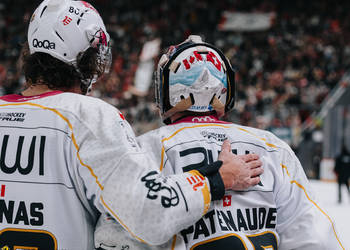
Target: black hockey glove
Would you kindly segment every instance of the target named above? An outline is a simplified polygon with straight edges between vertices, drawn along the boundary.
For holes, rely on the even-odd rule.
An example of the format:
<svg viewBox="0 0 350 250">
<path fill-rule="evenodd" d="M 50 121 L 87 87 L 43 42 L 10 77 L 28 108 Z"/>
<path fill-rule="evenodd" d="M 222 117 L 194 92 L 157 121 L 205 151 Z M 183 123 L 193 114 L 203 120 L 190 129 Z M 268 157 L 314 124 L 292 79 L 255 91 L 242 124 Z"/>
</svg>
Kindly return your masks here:
<svg viewBox="0 0 350 250">
<path fill-rule="evenodd" d="M 222 161 L 216 161 L 208 165 L 206 165 L 197 169 L 202 175 L 208 178 L 210 186 L 211 200 L 213 201 L 222 199 L 225 193 L 225 187 L 223 181 L 219 172 L 219 170 L 223 163 Z"/>
</svg>

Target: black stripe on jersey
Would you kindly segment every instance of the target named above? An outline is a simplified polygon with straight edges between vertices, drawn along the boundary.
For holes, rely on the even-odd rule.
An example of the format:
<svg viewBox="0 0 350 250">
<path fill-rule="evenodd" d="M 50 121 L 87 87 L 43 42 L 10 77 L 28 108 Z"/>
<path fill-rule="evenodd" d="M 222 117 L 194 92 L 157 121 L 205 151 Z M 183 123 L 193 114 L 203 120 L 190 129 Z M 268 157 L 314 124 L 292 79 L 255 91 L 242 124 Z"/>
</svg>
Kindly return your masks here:
<svg viewBox="0 0 350 250">
<path fill-rule="evenodd" d="M 73 186 L 71 187 L 67 185 L 64 183 L 57 182 L 55 183 L 38 182 L 22 181 L 5 180 L 0 179 L 0 182 L 5 182 L 20 183 L 35 184 L 40 184 L 47 185 L 45 184 L 54 185 L 62 185 L 66 187 L 68 189 L 73 189 L 74 191 L 74 187 Z"/>
<path fill-rule="evenodd" d="M 42 129 L 40 128 L 54 130 L 61 132 L 65 134 L 70 138 L 70 137 L 69 133 L 63 130 L 51 127 L 46 127 L 42 126 L 36 127 L 26 127 L 10 126 L 0 126 L 0 127 L 5 128 L 24 129 Z"/>
<path fill-rule="evenodd" d="M 186 199 L 179 184 L 177 183 L 179 182 L 175 182 L 177 185 L 183 197 L 185 203 L 186 209 L 187 213 L 188 211 L 188 207 Z"/>
</svg>

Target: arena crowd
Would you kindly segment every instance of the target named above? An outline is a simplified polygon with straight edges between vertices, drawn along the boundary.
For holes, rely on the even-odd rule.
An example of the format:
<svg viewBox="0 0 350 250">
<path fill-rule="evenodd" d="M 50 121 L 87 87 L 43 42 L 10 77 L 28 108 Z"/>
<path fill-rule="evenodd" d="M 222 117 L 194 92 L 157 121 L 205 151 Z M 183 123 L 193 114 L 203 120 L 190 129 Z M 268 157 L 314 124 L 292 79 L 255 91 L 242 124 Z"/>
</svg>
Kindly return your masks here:
<svg viewBox="0 0 350 250">
<path fill-rule="evenodd" d="M 347 12 L 350 6 L 350 2 L 344 1 L 333 2 L 324 0 L 320 1 L 225 0 L 212 1 L 196 0 L 179 1 L 173 0 L 166 1 L 156 0 L 96 0 L 91 2 L 103 17 L 113 40 L 113 63 L 111 72 L 103 80 L 105 84 L 96 84 L 96 88 L 92 94 L 103 99 L 119 108 L 134 126 L 137 133 L 142 133 L 161 125 L 153 99 L 154 95 L 151 87 L 148 95 L 144 97 L 135 96 L 130 91 L 138 65 L 140 53 L 144 43 L 155 38 L 161 38 L 161 53 L 170 45 L 182 41 L 190 34 L 200 34 L 206 41 L 221 48 L 237 70 L 237 101 L 235 110 L 227 115 L 226 119 L 242 124 L 270 130 L 286 140 L 293 148 L 300 141 L 300 126 L 311 113 L 318 110 L 322 101 L 341 78 L 350 65 L 350 17 Z M 3 0 L 0 4 L 0 91 L 1 95 L 20 91 L 25 81 L 21 71 L 20 51 L 25 41 L 27 24 L 34 8 L 40 1 L 12 0 Z M 217 28 L 222 21 L 223 10 L 251 13 L 274 13 L 272 25 L 268 30 L 253 32 L 243 32 L 221 31 Z"/>
</svg>

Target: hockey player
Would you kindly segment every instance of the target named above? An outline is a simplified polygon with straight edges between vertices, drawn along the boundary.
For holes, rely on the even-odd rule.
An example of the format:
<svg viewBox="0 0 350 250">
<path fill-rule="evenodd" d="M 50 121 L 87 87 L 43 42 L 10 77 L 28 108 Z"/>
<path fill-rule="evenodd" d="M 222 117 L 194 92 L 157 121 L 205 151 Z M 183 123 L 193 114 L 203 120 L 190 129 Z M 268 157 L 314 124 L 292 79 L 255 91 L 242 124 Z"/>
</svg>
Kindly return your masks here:
<svg viewBox="0 0 350 250">
<path fill-rule="evenodd" d="M 261 157 L 264 167 L 264 172 L 258 185 L 242 190 L 227 190 L 223 198 L 212 202 L 209 211 L 191 226 L 183 228 L 169 243 L 156 248 L 152 248 L 130 239 L 122 228 L 106 216 L 101 216 L 95 233 L 98 246 L 108 245 L 117 247 L 107 249 L 187 249 L 195 250 L 292 249 L 314 250 L 327 249 L 344 249 L 338 237 L 333 223 L 330 218 L 316 203 L 303 169 L 295 155 L 288 145 L 269 132 L 218 120 L 222 115 L 233 107 L 235 92 L 234 72 L 227 58 L 215 47 L 202 41 L 199 36 L 191 36 L 185 42 L 177 46 L 172 46 L 160 59 L 156 79 L 157 100 L 164 122 L 168 125 L 142 135 L 138 139 L 141 145 L 152 148 L 154 158 L 160 165 L 165 174 L 177 174 L 197 169 L 212 162 L 217 156 L 223 141 L 229 138 L 234 154 L 243 155 L 253 151 Z M 188 178 L 189 183 L 195 180 Z"/>
<path fill-rule="evenodd" d="M 1 152 L 0 157 L 0 249 L 9 249 L 50 250 L 54 249 L 89 250 L 94 248 L 93 232 L 98 216 L 107 212 L 137 239 L 150 244 L 160 244 L 167 241 L 179 230 L 192 224 L 207 212 L 211 201 L 222 197 L 225 189 L 233 188 L 237 185 L 250 186 L 260 181 L 258 176 L 262 171 L 261 164 L 256 155 L 238 158 L 231 153 L 229 144 L 224 147 L 218 161 L 201 169 L 165 178 L 160 175 L 159 166 L 137 144 L 133 131 L 118 110 L 98 99 L 83 95 L 89 91 L 92 83 L 108 70 L 111 59 L 108 34 L 99 13 L 88 3 L 83 1 L 57 0 L 44 0 L 31 17 L 28 32 L 29 52 L 24 58 L 24 71 L 28 86 L 22 93 L 0 97 Z M 245 179 L 242 183 L 238 178 L 243 173 Z M 187 182 L 193 178 L 195 182 Z"/>
</svg>

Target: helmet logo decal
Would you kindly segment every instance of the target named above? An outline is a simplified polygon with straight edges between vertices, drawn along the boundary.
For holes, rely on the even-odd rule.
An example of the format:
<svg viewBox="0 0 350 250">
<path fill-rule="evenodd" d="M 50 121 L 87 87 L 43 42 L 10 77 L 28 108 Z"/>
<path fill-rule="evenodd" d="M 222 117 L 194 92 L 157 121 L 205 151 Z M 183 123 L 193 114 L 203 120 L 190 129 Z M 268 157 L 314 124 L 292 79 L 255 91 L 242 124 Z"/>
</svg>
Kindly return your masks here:
<svg viewBox="0 0 350 250">
<path fill-rule="evenodd" d="M 184 65 L 186 70 L 188 70 L 190 69 L 192 64 L 199 61 L 203 61 L 203 59 L 202 55 L 197 52 L 199 51 L 194 51 L 192 56 L 191 54 L 188 58 L 187 58 L 182 61 Z M 205 57 L 206 61 L 211 62 L 220 72 L 221 70 L 221 63 L 214 53 L 210 51 L 209 52 L 205 54 L 207 55 Z"/>
<path fill-rule="evenodd" d="M 209 51 L 207 55 L 207 61 L 208 61 L 212 62 L 215 67 L 220 71 L 221 71 L 221 63 L 214 53 L 210 51 Z"/>
<path fill-rule="evenodd" d="M 48 41 L 50 40 L 45 40 L 41 41 L 35 38 L 36 39 L 33 39 L 32 43 L 33 47 L 38 48 L 43 48 L 48 50 L 53 49 L 54 51 L 55 47 L 55 43 L 53 42 Z"/>
<path fill-rule="evenodd" d="M 105 32 L 101 29 L 100 29 L 93 35 L 93 39 L 91 40 L 91 44 L 92 46 L 97 48 L 99 45 L 108 46 L 107 36 L 106 36 Z"/>
<path fill-rule="evenodd" d="M 64 25 L 65 26 L 69 24 L 72 20 L 73 19 L 67 16 L 66 15 L 63 21 L 62 19 L 62 22 Z"/>
</svg>

